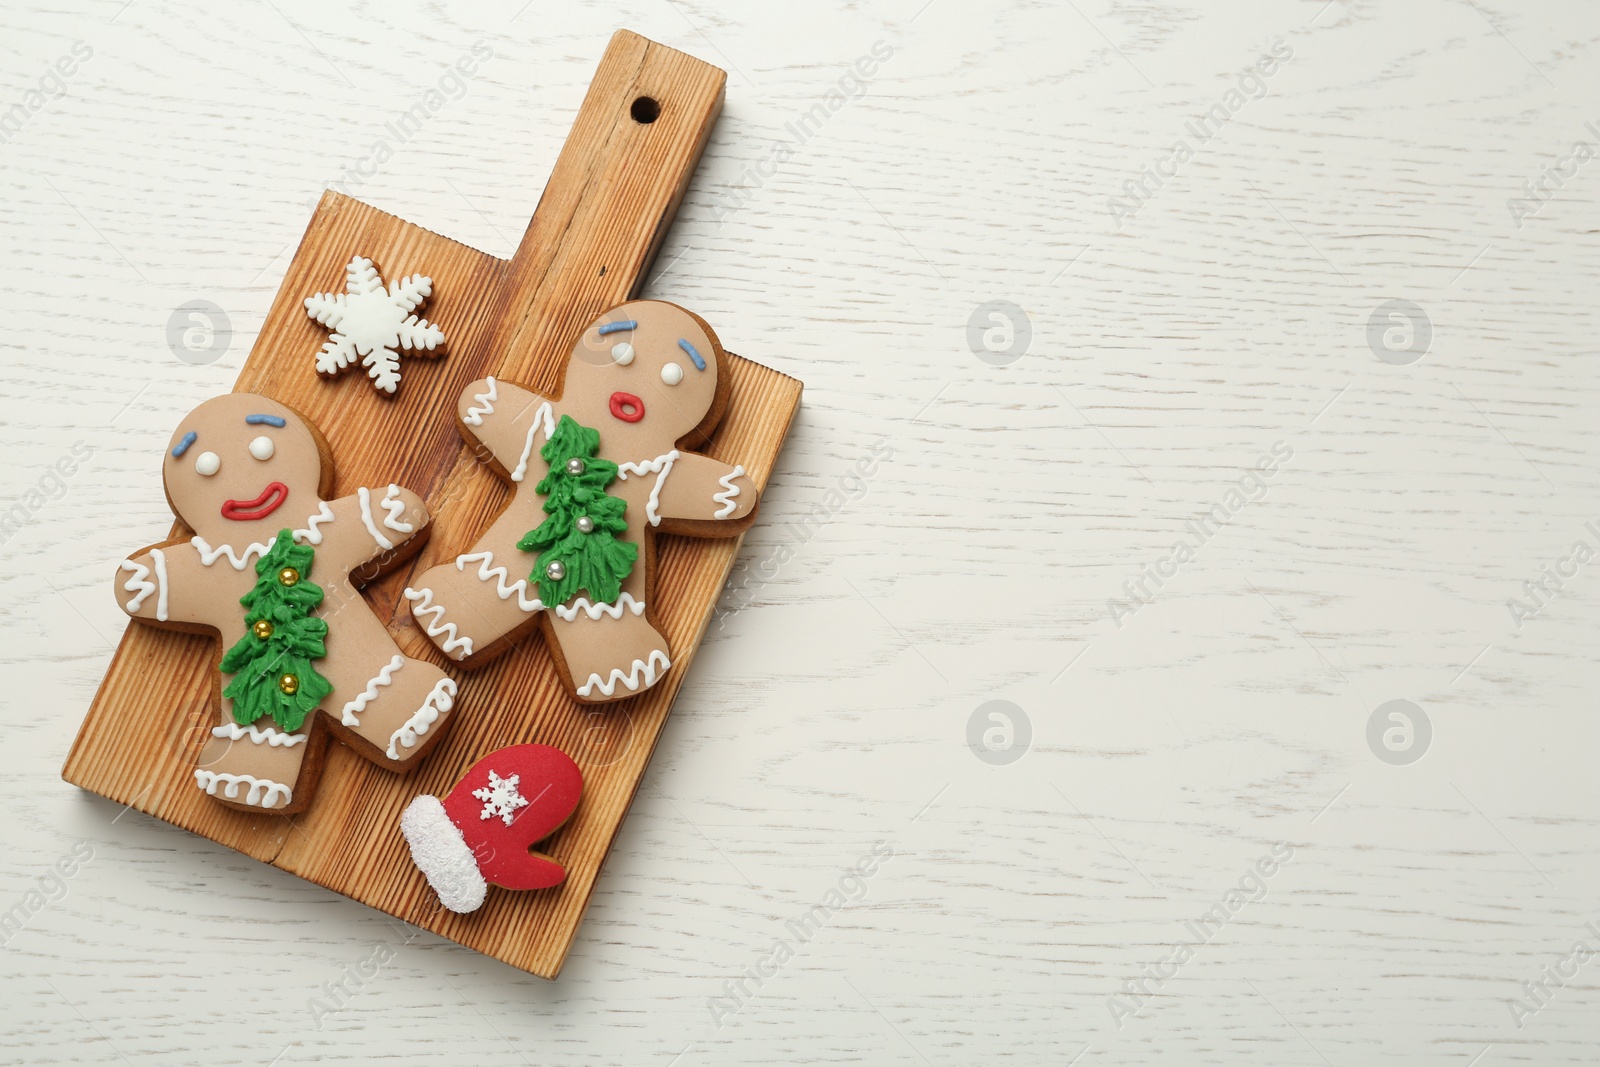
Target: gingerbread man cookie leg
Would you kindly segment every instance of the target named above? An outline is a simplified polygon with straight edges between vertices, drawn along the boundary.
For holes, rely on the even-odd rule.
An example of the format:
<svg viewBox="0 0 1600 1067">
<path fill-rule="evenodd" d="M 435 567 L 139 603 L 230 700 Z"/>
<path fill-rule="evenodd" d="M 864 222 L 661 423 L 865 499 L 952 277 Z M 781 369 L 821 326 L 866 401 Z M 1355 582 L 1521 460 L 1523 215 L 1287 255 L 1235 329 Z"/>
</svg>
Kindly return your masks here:
<svg viewBox="0 0 1600 1067">
<path fill-rule="evenodd" d="M 526 529 L 526 518 L 514 509 L 502 515 L 469 551 L 420 575 L 405 592 L 415 620 L 446 655 L 460 662 L 504 641 L 511 634 L 525 629 L 531 618 L 545 610 L 536 585 L 528 580 L 528 564 L 517 543 Z"/>
<path fill-rule="evenodd" d="M 581 612 L 571 619 L 557 622 L 553 627 L 554 646 L 566 676 L 574 682 L 576 697 L 587 702 L 602 702 L 632 696 L 656 684 L 671 666 L 667 640 L 645 618 L 624 612 L 619 617 L 591 616 Z"/>
<path fill-rule="evenodd" d="M 358 594 L 350 590 L 330 612 L 337 625 L 340 646 L 347 642 L 359 649 L 359 654 L 331 655 L 325 672 L 333 688 L 323 706 L 330 715 L 337 735 L 370 759 L 397 770 L 408 769 L 441 731 L 454 706 L 458 686 L 441 668 L 429 662 L 404 657 L 379 619 L 370 612 Z"/>
<path fill-rule="evenodd" d="M 175 513 L 196 532 L 189 541 L 157 546 L 121 564 L 115 586 L 123 610 L 144 623 L 221 636 L 221 715 L 194 771 L 197 786 L 228 805 L 292 813 L 310 801 L 331 727 L 368 759 L 397 770 L 409 767 L 444 728 L 454 698 L 454 684 L 433 664 L 404 658 L 356 589 L 356 574 L 371 577 L 404 562 L 420 547 L 430 520 L 419 496 L 396 485 L 368 488 L 332 502 L 322 498 L 332 480 L 325 441 L 303 417 L 280 403 L 255 394 L 233 394 L 209 400 L 187 416 L 171 440 L 163 468 L 167 495 Z"/>
<path fill-rule="evenodd" d="M 569 358 L 561 394 L 554 399 L 491 377 L 469 385 L 458 401 L 461 434 L 513 491 L 511 503 L 470 550 L 419 575 L 405 592 L 417 623 L 435 644 L 466 667 L 490 661 L 541 621 L 572 695 L 588 703 L 624 699 L 655 685 L 671 667 L 672 649 L 649 620 L 648 605 L 656 593 L 652 571 L 653 539 L 658 532 L 708 537 L 737 536 L 754 517 L 758 494 L 742 469 L 690 451 L 706 442 L 726 407 L 729 389 L 722 347 L 706 322 L 678 306 L 658 301 L 634 301 L 611 310 L 584 331 Z"/>
<path fill-rule="evenodd" d="M 243 726 L 232 718 L 231 701 L 225 701 L 222 723 L 211 730 L 212 735 L 203 746 L 194 773 L 197 786 L 209 794 L 237 806 L 286 811 L 295 806 L 294 790 L 303 777 L 308 756 L 320 763 L 326 746 L 311 746 L 312 730 L 307 728 L 292 732 L 277 729 L 271 722 Z"/>
<path fill-rule="evenodd" d="M 525 502 L 515 500 L 468 551 L 419 575 L 404 592 L 417 623 L 444 654 L 459 662 L 485 662 L 494 657 L 484 650 L 502 648 L 516 633 L 526 632 L 532 618 L 545 610 L 536 585 L 529 580 L 529 560 L 516 546 L 539 508 L 531 494 Z M 486 455 L 511 456 L 503 470 L 526 478 L 528 457 L 554 430 L 553 403 L 521 387 L 489 378 L 470 384 L 461 396 L 457 413 L 463 427 L 477 438 Z"/>
<path fill-rule="evenodd" d="M 399 770 L 409 767 L 441 732 L 454 705 L 457 685 L 435 664 L 403 656 L 386 629 L 348 579 L 350 572 L 372 568 L 385 571 L 414 552 L 416 531 L 428 521 L 420 498 L 398 487 L 360 488 L 354 495 L 327 505 L 332 518 L 317 531 L 319 553 L 342 562 L 347 579 L 330 588 L 322 611 L 332 630 L 324 673 L 333 688 L 321 705 L 335 734 L 373 762 Z"/>
</svg>

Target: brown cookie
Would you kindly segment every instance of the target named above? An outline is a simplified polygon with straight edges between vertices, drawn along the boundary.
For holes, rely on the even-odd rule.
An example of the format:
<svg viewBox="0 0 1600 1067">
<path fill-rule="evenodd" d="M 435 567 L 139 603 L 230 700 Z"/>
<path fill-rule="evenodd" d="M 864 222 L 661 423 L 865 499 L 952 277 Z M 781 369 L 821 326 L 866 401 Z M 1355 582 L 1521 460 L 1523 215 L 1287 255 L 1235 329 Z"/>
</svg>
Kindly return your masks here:
<svg viewBox="0 0 1600 1067">
<path fill-rule="evenodd" d="M 653 624 L 649 606 L 655 602 L 655 535 L 663 532 L 702 537 L 736 537 L 755 519 L 758 492 L 744 470 L 691 451 L 708 440 L 728 404 L 729 385 L 725 352 L 708 323 L 685 309 L 663 301 L 633 301 L 610 310 L 584 331 L 571 352 L 559 396 L 546 398 L 513 383 L 487 378 L 468 385 L 457 406 L 462 436 L 513 491 L 511 502 L 467 552 L 418 576 L 405 594 L 423 631 L 451 658 L 470 668 L 490 661 L 539 624 L 570 691 L 581 701 L 599 703 L 633 696 L 659 681 L 672 664 L 668 642 Z M 571 532 L 547 524 L 572 522 Z"/>
<path fill-rule="evenodd" d="M 303 809 L 314 791 L 330 731 L 369 760 L 398 771 L 409 770 L 441 736 L 456 695 L 456 685 L 437 665 L 404 657 L 356 587 L 404 563 L 422 547 L 431 521 L 420 496 L 396 485 L 368 488 L 331 502 L 323 498 L 334 483 L 330 452 L 320 433 L 301 414 L 263 395 L 236 393 L 207 400 L 187 416 L 172 436 L 164 461 L 164 484 L 173 512 L 195 532 L 191 539 L 155 545 L 122 562 L 116 583 L 117 601 L 128 614 L 147 624 L 221 637 L 217 687 L 222 716 L 200 754 L 194 777 L 198 786 L 233 807 L 288 813 Z"/>
</svg>

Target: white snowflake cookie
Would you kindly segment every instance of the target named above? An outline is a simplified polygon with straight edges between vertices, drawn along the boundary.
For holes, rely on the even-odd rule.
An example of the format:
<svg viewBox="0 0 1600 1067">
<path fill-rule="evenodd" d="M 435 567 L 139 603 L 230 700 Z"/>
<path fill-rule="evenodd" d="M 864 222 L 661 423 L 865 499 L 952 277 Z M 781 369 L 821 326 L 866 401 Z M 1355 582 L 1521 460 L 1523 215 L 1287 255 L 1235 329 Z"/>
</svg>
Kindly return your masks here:
<svg viewBox="0 0 1600 1067">
<path fill-rule="evenodd" d="M 356 254 L 346 267 L 346 292 L 337 294 L 317 293 L 303 301 L 309 317 L 332 332 L 316 357 L 316 371 L 332 378 L 359 360 L 377 390 L 393 396 L 400 382 L 400 352 L 435 357 L 445 354 L 445 336 L 441 329 L 414 313 L 432 294 L 432 279 L 416 273 L 386 286 L 376 265 L 368 258 Z"/>
</svg>

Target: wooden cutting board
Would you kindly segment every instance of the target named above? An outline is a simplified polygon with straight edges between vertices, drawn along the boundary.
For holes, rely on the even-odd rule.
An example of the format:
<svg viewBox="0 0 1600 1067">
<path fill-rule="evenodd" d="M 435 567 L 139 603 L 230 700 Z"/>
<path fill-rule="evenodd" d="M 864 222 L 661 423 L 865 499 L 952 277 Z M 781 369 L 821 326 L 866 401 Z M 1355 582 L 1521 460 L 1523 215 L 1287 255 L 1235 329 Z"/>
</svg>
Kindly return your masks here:
<svg viewBox="0 0 1600 1067">
<path fill-rule="evenodd" d="M 461 686 L 452 730 L 413 775 L 398 777 L 334 743 L 310 809 L 297 816 L 240 813 L 197 790 L 191 770 L 220 710 L 212 704 L 218 641 L 144 626 L 128 626 L 62 771 L 67 781 L 187 829 L 544 978 L 556 977 L 738 550 L 740 541 L 660 537 L 659 626 L 672 642 L 674 664 L 664 680 L 635 699 L 597 708 L 567 697 L 537 630 L 517 650 L 474 672 L 451 670 Z M 435 518 L 430 542 L 411 565 L 368 587 L 365 594 L 408 656 L 445 662 L 415 624 L 400 595 L 412 574 L 463 552 L 506 503 L 506 488 L 462 447 L 455 423 L 456 400 L 465 384 L 489 373 L 551 394 L 575 337 L 600 312 L 637 295 L 720 112 L 726 78 L 724 71 L 629 32 L 614 35 L 519 248 L 509 261 L 487 255 L 331 191 L 323 195 L 235 388 L 275 397 L 316 421 L 330 442 L 338 475 L 334 498 L 363 485 L 397 482 L 423 493 Z M 584 770 L 584 796 L 572 820 L 541 848 L 568 868 L 559 889 L 517 893 L 492 889 L 485 906 L 468 916 L 446 912 L 411 861 L 397 823 L 402 810 L 416 794 L 443 795 L 479 755 L 525 741 L 557 746 Z M 312 359 L 327 334 L 301 307 L 305 295 L 342 290 L 344 266 L 354 254 L 369 256 L 392 278 L 420 271 L 435 282 L 427 313 L 451 342 L 443 360 L 406 359 L 398 398 L 381 398 L 361 373 L 322 380 Z M 800 400 L 800 382 L 735 355 L 730 405 L 706 453 L 743 466 L 763 490 Z M 712 322 L 726 346 L 739 347 L 739 323 Z M 107 595 L 115 561 L 107 560 Z M 180 522 L 171 536 L 190 535 Z"/>
</svg>

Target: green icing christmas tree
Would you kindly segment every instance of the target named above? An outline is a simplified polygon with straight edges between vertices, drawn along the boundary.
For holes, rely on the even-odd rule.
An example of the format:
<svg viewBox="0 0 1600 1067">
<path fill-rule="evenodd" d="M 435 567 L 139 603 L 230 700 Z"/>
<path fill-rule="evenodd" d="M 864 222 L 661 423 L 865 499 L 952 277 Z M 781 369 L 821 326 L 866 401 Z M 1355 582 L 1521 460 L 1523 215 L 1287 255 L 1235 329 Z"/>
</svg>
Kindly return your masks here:
<svg viewBox="0 0 1600 1067">
<path fill-rule="evenodd" d="M 240 601 L 246 608 L 246 634 L 222 657 L 221 671 L 236 675 L 223 693 L 233 701 L 233 717 L 243 726 L 269 714 L 282 731 L 296 732 L 334 686 L 316 671 L 311 661 L 326 655 L 327 622 L 311 615 L 324 599 L 324 590 L 309 578 L 315 555 L 312 547 L 295 545 L 290 529 L 278 533 L 271 549 L 256 562 L 257 583 Z"/>
<path fill-rule="evenodd" d="M 584 590 L 594 603 L 611 603 L 620 596 L 622 582 L 629 576 L 638 554 L 638 545 L 615 539 L 626 530 L 626 502 L 605 493 L 619 471 L 616 463 L 597 457 L 600 433 L 564 415 L 540 454 L 549 465 L 549 472 L 535 489 L 546 498 L 543 508 L 549 517 L 519 541 L 519 550 L 539 552 L 530 578 L 538 584 L 540 600 L 548 606 L 560 604 Z M 552 563 L 560 565 L 554 569 L 561 577 L 551 578 Z"/>
</svg>

